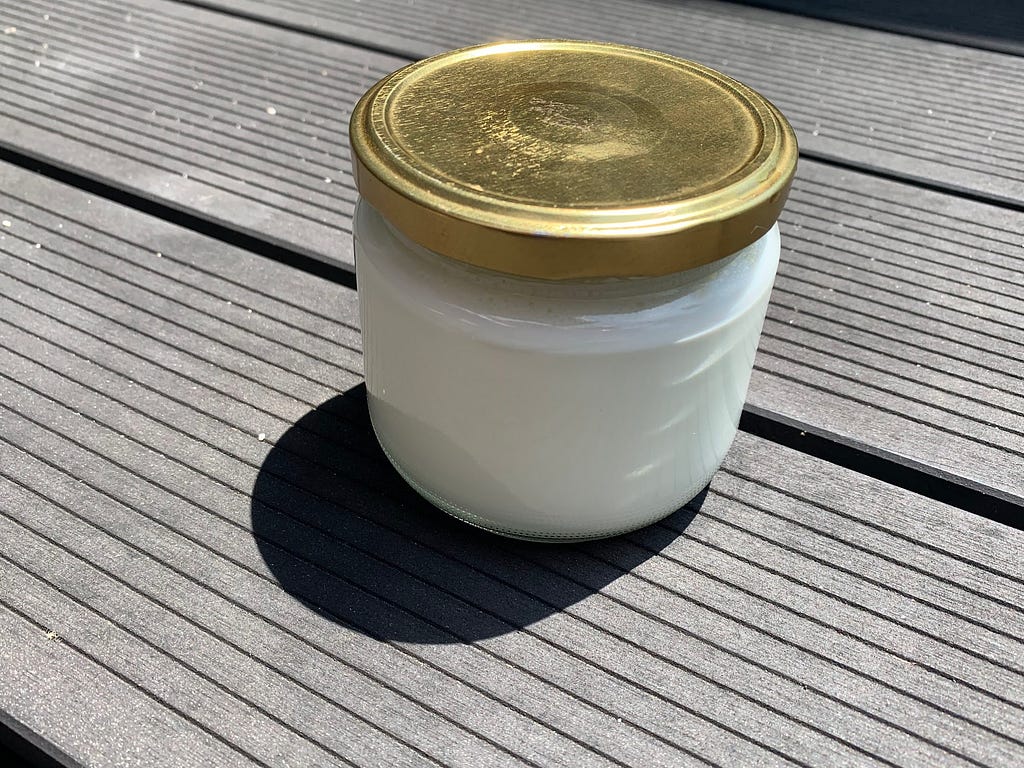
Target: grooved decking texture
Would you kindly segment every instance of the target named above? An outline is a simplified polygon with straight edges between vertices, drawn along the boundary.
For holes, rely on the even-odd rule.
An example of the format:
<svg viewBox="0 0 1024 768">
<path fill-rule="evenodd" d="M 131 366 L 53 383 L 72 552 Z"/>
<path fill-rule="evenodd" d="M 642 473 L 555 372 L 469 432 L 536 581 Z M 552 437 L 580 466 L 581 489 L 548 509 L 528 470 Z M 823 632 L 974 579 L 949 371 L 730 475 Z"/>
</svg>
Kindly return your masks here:
<svg viewBox="0 0 1024 768">
<path fill-rule="evenodd" d="M 77 761 L 134 765 L 485 765 L 891 764 L 1016 766 L 1024 759 L 1023 533 L 741 433 L 702 505 L 629 537 L 578 547 L 533 546 L 500 540 L 449 521 L 406 489 L 382 458 L 366 423 L 354 292 L 8 166 L 0 166 L 0 205 L 10 225 L 0 233 L 0 622 L 2 628 L 0 710 Z"/>
<path fill-rule="evenodd" d="M 1024 202 L 1024 61 L 1015 56 L 849 26 L 725 2 L 640 0 L 626 4 L 613 0 L 527 0 L 515 3 L 382 0 L 370 3 L 351 0 L 204 0 L 203 4 L 244 13 L 416 58 L 448 49 L 492 40 L 543 37 L 613 40 L 661 50 L 710 65 L 760 90 L 784 111 L 798 131 L 802 149 L 809 153 L 1018 203 Z"/>
<path fill-rule="evenodd" d="M 784 254 L 749 401 L 828 435 L 1012 501 L 1024 500 L 1024 293 L 1019 276 L 1024 263 L 1024 214 L 804 159 L 783 222 Z M 350 217 L 356 194 L 349 170 L 346 121 L 350 106 L 366 86 L 405 60 L 183 5 L 72 0 L 58 4 L 31 0 L 3 12 L 17 32 L 0 38 L 6 85 L 0 96 L 0 142 L 296 250 L 351 266 Z M 872 122 L 872 104 L 889 99 L 892 119 L 907 120 L 930 87 L 941 88 L 960 109 L 976 103 L 980 113 L 933 134 L 942 146 L 980 163 L 996 162 L 987 151 L 1008 146 L 1004 172 L 1014 167 L 1013 134 L 1024 130 L 1009 73 L 1020 66 L 1013 57 L 877 33 L 726 4 L 690 3 L 677 6 L 638 3 L 630 30 L 650 45 L 719 44 L 755 86 L 788 58 L 815 60 L 803 45 L 831 52 L 820 73 L 793 92 L 794 105 L 778 100 L 802 130 L 804 148 L 817 146 L 802 117 L 812 103 L 832 117 Z M 535 14 L 496 9 L 486 29 L 474 3 L 448 6 L 375 4 L 373 8 L 309 2 L 289 5 L 304 18 L 322 20 L 322 31 L 363 23 L 361 42 L 385 39 L 384 27 L 453 46 L 466 36 L 523 35 Z M 612 31 L 623 11 L 570 14 L 556 3 L 543 23 L 578 25 L 580 36 Z M 922 79 L 892 79 L 893 89 L 916 83 L 914 95 L 886 96 L 871 74 L 895 56 L 922 70 Z M 927 147 L 931 130 L 951 115 L 898 129 L 915 148 Z M 982 151 L 968 140 L 984 124 L 983 113 L 1007 125 Z M 841 88 L 840 65 L 861 83 L 860 89 Z M 952 96 L 970 80 L 973 101 Z M 755 55 L 758 45 L 773 45 L 773 56 Z M 712 49 L 702 59 L 719 66 Z M 954 64 L 970 74 L 949 73 Z"/>
<path fill-rule="evenodd" d="M 783 217 L 783 255 L 747 401 L 909 464 L 926 466 L 938 474 L 948 474 L 1019 504 L 1024 498 L 1024 292 L 1020 276 L 1024 263 L 1024 216 L 994 207 L 805 162 Z"/>
<path fill-rule="evenodd" d="M 85 0 L 55 3 L 30 0 L 1 11 L 2 20 L 17 32 L 0 36 L 0 62 L 4 69 L 4 87 L 0 93 L 0 143 L 87 174 L 121 188 L 307 253 L 351 264 L 349 222 L 355 194 L 348 163 L 347 122 L 349 109 L 364 89 L 404 61 L 315 39 L 166 2 L 149 2 L 145 8 L 128 3 Z"/>
</svg>

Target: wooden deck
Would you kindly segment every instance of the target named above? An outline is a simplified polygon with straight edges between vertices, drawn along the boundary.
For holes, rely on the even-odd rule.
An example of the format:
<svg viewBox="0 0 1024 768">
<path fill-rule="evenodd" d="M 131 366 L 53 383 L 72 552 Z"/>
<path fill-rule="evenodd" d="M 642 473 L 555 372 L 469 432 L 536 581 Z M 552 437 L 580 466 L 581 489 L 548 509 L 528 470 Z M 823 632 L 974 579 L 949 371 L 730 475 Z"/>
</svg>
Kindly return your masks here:
<svg viewBox="0 0 1024 768">
<path fill-rule="evenodd" d="M 646 0 L 457 3 L 438 0 L 23 0 L 0 7 L 0 719 L 2 745 L 34 762 L 78 766 L 675 766 L 679 765 L 1022 766 L 1024 758 L 1024 59 L 1014 54 L 1015 17 L 992 39 L 977 23 L 958 36 L 879 17 L 911 36 L 726 2 Z M 783 220 L 783 256 L 740 434 L 706 496 L 662 523 L 622 538 L 580 546 L 537 546 L 498 539 L 449 520 L 410 492 L 383 458 L 367 425 L 349 219 L 355 195 L 348 162 L 346 119 L 362 89 L 410 59 L 481 40 L 533 36 L 614 39 L 698 59 L 758 87 L 790 116 L 802 141 L 800 174 Z"/>
</svg>

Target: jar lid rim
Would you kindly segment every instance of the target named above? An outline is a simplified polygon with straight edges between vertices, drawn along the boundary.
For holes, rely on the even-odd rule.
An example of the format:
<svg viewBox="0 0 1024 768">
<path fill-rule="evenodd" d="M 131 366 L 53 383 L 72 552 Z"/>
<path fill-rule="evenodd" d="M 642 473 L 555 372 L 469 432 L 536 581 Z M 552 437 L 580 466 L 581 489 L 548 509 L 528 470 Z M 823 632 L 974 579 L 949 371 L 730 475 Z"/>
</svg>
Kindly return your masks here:
<svg viewBox="0 0 1024 768">
<path fill-rule="evenodd" d="M 409 65 L 382 79 L 357 102 L 350 125 L 354 175 L 359 193 L 410 239 L 442 255 L 501 272 L 550 279 L 667 274 L 695 267 L 732 254 L 763 236 L 777 220 L 791 184 L 798 153 L 794 131 L 776 107 L 755 91 L 712 69 L 659 52 L 610 43 L 564 40 L 532 40 L 476 46 L 446 53 Z"/>
</svg>

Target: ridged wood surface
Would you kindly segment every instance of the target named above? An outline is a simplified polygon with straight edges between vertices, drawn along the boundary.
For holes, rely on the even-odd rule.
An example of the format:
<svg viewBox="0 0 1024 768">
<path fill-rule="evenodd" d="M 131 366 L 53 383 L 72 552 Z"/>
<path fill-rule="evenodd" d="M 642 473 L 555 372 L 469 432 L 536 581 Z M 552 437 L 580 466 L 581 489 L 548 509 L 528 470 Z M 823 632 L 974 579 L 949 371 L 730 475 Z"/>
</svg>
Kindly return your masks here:
<svg viewBox="0 0 1024 768">
<path fill-rule="evenodd" d="M 1010 501 L 1024 501 L 1024 291 L 1019 277 L 1024 260 L 1024 213 L 804 159 L 783 222 L 785 251 L 750 396 L 751 403 L 829 436 Z M 349 108 L 364 88 L 404 59 L 163 0 L 142 4 L 111 0 L 27 1 L 3 12 L 16 31 L 0 37 L 6 84 L 0 95 L 0 143 L 67 165 L 105 181 L 304 253 L 351 267 L 350 218 L 356 195 L 349 169 L 346 124 Z M 297 13 L 324 32 L 362 24 L 359 42 L 381 41 L 389 28 L 444 46 L 490 37 L 534 34 L 522 24 L 572 25 L 579 36 L 638 36 L 638 42 L 663 47 L 718 43 L 754 85 L 784 60 L 815 61 L 806 45 L 830 51 L 821 71 L 793 92 L 800 104 L 778 101 L 799 125 L 805 100 L 835 118 L 868 119 L 881 88 L 866 88 L 877 66 L 902 73 L 887 80 L 889 89 L 913 88 L 917 100 L 927 82 L 966 108 L 950 89 L 970 87 L 982 111 L 969 118 L 974 131 L 985 109 L 1009 123 L 999 142 L 1023 129 L 1012 85 L 991 68 L 1012 72 L 1015 58 L 720 3 L 634 3 L 628 25 L 621 10 L 551 4 L 548 14 L 481 4 L 349 5 L 303 0 L 274 15 L 271 4 L 259 3 L 267 19 L 293 20 Z M 897 129 L 913 147 L 927 146 L 926 134 L 906 125 Z M 915 102 L 904 93 L 889 110 L 903 120 Z M 980 162 L 990 156 L 968 141 L 962 152 Z M 839 65 L 864 88 L 843 88 Z M 938 140 L 948 149 L 959 145 L 945 128 Z M 819 138 L 804 128 L 800 137 L 806 150 Z M 570 27 L 544 27 L 546 34 L 570 34 Z M 1007 99 L 989 99 L 985 89 L 998 89 Z M 774 55 L 756 54 L 757 46 L 771 44 Z M 905 63 L 882 63 L 880 51 Z M 712 50 L 698 58 L 719 65 Z M 843 110 L 828 100 L 842 97 Z M 956 136 L 973 135 L 961 125 Z"/>
<path fill-rule="evenodd" d="M 7 720 L 82 765 L 680 765 L 723 764 L 1014 766 L 1024 760 L 1024 574 L 1019 557 L 1023 533 L 742 433 L 702 503 L 625 538 L 577 547 L 517 545 L 451 522 L 405 488 L 381 456 L 366 422 L 354 292 L 17 169 L 1 166 L 0 205 L 11 224 L 0 233 L 0 637 L 0 706 Z"/>
</svg>

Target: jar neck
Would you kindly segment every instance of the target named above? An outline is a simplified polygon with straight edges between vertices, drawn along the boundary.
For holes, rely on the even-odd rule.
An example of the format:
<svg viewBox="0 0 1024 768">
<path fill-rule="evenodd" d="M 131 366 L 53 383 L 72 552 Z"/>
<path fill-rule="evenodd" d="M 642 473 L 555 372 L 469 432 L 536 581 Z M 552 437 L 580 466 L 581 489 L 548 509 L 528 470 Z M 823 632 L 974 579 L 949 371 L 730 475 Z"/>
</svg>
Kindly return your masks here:
<svg viewBox="0 0 1024 768">
<path fill-rule="evenodd" d="M 487 269 L 454 259 L 426 248 L 412 241 L 377 211 L 364 201 L 360 201 L 360 205 L 366 205 L 379 218 L 390 234 L 414 256 L 428 264 L 433 269 L 458 275 L 460 280 L 476 283 L 491 290 L 542 297 L 582 299 L 609 299 L 683 292 L 726 268 L 737 259 L 757 250 L 760 240 L 742 250 L 707 264 L 684 271 L 658 276 L 625 276 L 555 280 L 521 276 Z"/>
<path fill-rule="evenodd" d="M 640 348 L 696 336 L 731 321 L 767 299 L 779 259 L 779 234 L 776 226 L 755 244 L 708 268 L 660 277 L 547 281 L 507 275 L 467 265 L 418 246 L 391 227 L 375 209 L 360 200 L 354 219 L 357 270 L 360 294 L 379 296 L 376 301 L 391 301 L 405 312 L 418 315 L 422 322 L 444 325 L 503 346 L 514 346 L 596 350 Z"/>
</svg>

